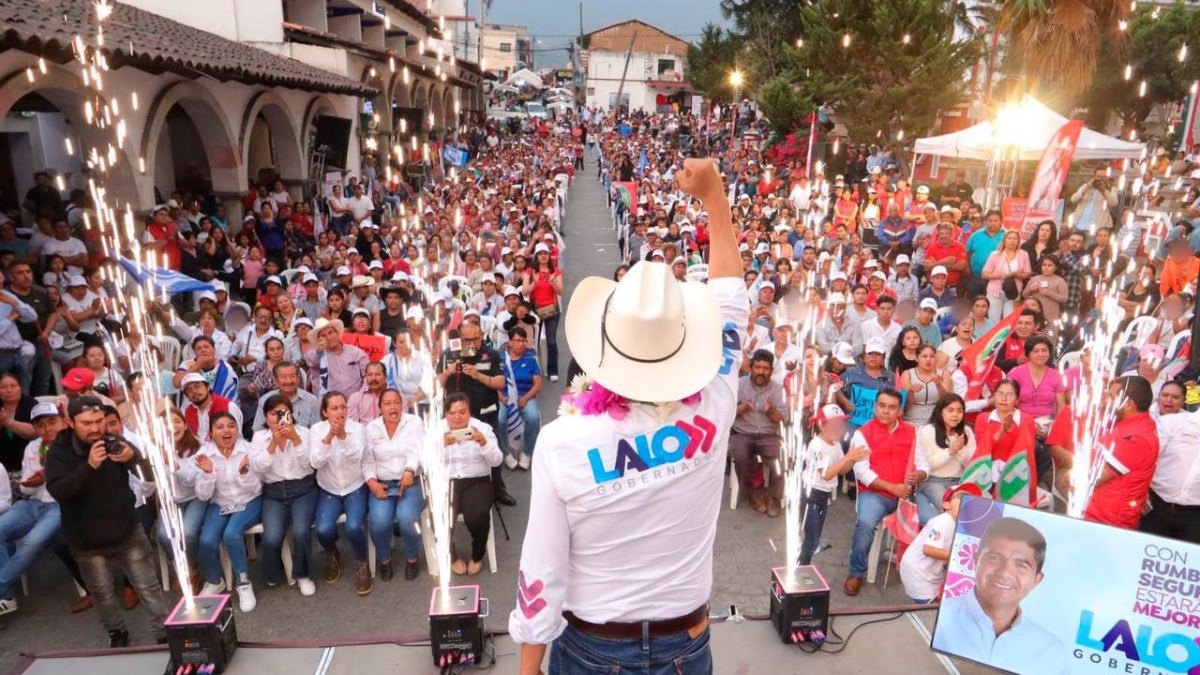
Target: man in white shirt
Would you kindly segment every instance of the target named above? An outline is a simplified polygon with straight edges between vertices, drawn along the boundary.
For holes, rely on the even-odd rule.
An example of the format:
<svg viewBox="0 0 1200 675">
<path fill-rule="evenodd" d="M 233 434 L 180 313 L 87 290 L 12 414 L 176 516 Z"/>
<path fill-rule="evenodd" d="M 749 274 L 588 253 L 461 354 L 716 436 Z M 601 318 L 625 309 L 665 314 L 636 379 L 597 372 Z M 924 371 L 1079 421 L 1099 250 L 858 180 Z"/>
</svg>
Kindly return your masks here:
<svg viewBox="0 0 1200 675">
<path fill-rule="evenodd" d="M 273 326 L 274 314 L 270 308 L 260 305 L 254 310 L 254 322 L 239 331 L 233 345 L 230 361 L 250 371 L 252 365 L 261 361 L 265 358 L 265 344 L 267 340 L 273 337 L 283 340 L 285 336 Z"/>
<path fill-rule="evenodd" d="M 1142 516 L 1140 530 L 1158 535 L 1200 544 L 1200 450 L 1200 412 L 1177 412 L 1160 416 L 1156 421 L 1160 448 L 1149 494 L 1150 511 Z"/>
<path fill-rule="evenodd" d="M 67 221 L 63 219 L 56 219 L 53 225 L 53 238 L 45 241 L 40 252 L 43 257 L 57 254 L 65 260 L 67 275 L 82 275 L 88 262 L 88 255 L 86 247 L 82 241 L 70 236 L 70 227 Z"/>
<path fill-rule="evenodd" d="M 580 281 L 567 308 L 566 335 L 577 362 L 606 393 L 630 408 L 615 418 L 606 404 L 586 414 L 563 415 L 542 429 L 535 449 L 529 523 L 520 566 L 517 605 L 509 620 L 509 633 L 521 647 L 521 675 L 537 674 L 553 641 L 555 665 L 564 672 L 592 670 L 578 654 L 596 652 L 616 669 L 636 669 L 648 650 L 676 663 L 681 675 L 712 673 L 707 611 L 712 585 L 712 554 L 722 496 L 729 427 L 732 422 L 748 306 L 725 190 L 713 160 L 687 159 L 676 178 L 681 190 L 703 201 L 712 214 L 710 284 L 677 283 L 666 264 L 636 264 L 619 283 L 593 276 Z M 653 467 L 638 456 L 639 444 L 653 454 Z M 657 514 L 653 517 L 630 518 L 633 513 Z"/>
<path fill-rule="evenodd" d="M 346 200 L 346 204 L 350 211 L 354 225 L 355 224 L 361 225 L 365 220 L 369 219 L 375 208 L 372 200 L 363 194 L 363 188 L 361 184 L 355 184 L 353 187 L 353 196 Z"/>
<path fill-rule="evenodd" d="M 877 299 L 876 308 L 876 317 L 862 323 L 861 328 L 862 337 L 865 342 L 875 339 L 882 341 L 887 353 L 891 353 L 903 326 L 893 318 L 896 300 L 889 296 L 884 295 Z"/>
<path fill-rule="evenodd" d="M 77 332 L 94 335 L 100 329 L 100 320 L 106 315 L 102 303 L 101 298 L 90 290 L 85 279 L 78 275 L 71 275 L 68 280 L 68 292 L 61 297 L 71 315 L 71 319 L 77 324 Z"/>
<path fill-rule="evenodd" d="M 1069 672 L 1069 652 L 1058 638 L 1025 616 L 1019 603 L 1044 580 L 1043 568 L 1046 555 L 1046 540 L 1038 530 L 1024 520 L 1012 517 L 1002 517 L 988 524 L 975 555 L 975 582 L 973 591 L 943 601 L 932 643 L 934 649 L 1011 672 L 1065 675 Z"/>
</svg>

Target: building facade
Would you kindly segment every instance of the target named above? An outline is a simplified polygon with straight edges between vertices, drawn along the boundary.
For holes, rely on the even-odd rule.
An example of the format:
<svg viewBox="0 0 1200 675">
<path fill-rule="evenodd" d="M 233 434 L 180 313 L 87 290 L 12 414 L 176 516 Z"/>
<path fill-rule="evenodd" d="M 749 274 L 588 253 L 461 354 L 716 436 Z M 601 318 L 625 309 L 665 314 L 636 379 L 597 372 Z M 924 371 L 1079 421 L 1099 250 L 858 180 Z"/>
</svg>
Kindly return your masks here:
<svg viewBox="0 0 1200 675">
<path fill-rule="evenodd" d="M 416 136 L 421 143 L 459 126 L 466 114 L 484 110 L 480 71 L 475 64 L 457 59 L 437 20 L 403 0 L 208 0 L 196 3 L 131 0 L 113 4 L 113 16 L 104 26 L 110 71 L 105 74 L 105 90 L 121 106 L 127 141 L 115 154 L 104 181 L 109 205 L 142 213 L 177 188 L 200 186 L 225 203 L 231 219 L 240 215 L 238 199 L 263 168 L 271 170 L 298 199 L 318 168 L 359 174 L 364 152 L 375 152 L 386 165 L 387 150 Z M 87 166 L 79 151 L 67 152 L 67 139 L 77 149 L 108 141 L 86 123 L 80 68 L 73 58 L 70 41 L 76 33 L 91 41 L 96 31 L 95 8 L 90 0 L 16 0 L 0 5 L 0 22 L 11 28 L 0 39 L 0 133 L 8 153 L 7 164 L 0 157 L 0 206 L 9 211 L 32 184 L 32 172 L 50 168 L 62 175 L 65 188 L 86 186 Z M 320 118 L 339 118 L 349 133 L 340 166 L 314 164 L 315 141 Z"/>
<path fill-rule="evenodd" d="M 585 105 L 607 109 L 618 105 L 649 111 L 676 103 L 682 108 L 690 105 L 692 88 L 686 79 L 685 64 L 688 43 L 644 22 L 633 20 L 602 28 L 584 35 L 581 55 L 585 72 Z"/>
<path fill-rule="evenodd" d="M 483 62 L 487 71 L 494 74 L 502 81 L 521 68 L 534 69 L 532 39 L 526 27 L 513 25 L 491 24 L 483 24 L 480 29 L 483 49 Z"/>
</svg>

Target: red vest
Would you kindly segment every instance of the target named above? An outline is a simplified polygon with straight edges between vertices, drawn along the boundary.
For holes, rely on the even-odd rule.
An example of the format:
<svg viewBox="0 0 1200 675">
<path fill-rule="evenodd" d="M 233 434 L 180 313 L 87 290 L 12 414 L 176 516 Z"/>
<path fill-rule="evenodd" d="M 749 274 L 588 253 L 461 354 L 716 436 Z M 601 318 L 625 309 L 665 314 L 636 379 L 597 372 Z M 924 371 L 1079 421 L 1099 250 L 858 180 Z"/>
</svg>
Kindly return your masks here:
<svg viewBox="0 0 1200 675">
<path fill-rule="evenodd" d="M 890 483 L 899 484 L 903 483 L 915 450 L 915 428 L 910 424 L 900 420 L 895 429 L 890 431 L 876 420 L 872 420 L 858 430 L 865 439 L 870 450 L 869 467 L 877 473 L 879 478 Z M 870 488 L 860 482 L 857 489 L 875 492 L 891 498 L 891 494 L 882 490 Z"/>
<path fill-rule="evenodd" d="M 183 411 L 186 424 L 193 434 L 198 435 L 199 423 L 199 409 L 193 404 L 189 403 Z M 211 397 L 212 401 L 207 414 L 212 415 L 219 412 L 228 412 L 230 401 L 224 397 L 214 393 Z M 200 438 L 200 442 L 208 442 L 211 438 Z M 211 424 L 210 426 L 210 437 L 211 435 Z"/>
</svg>

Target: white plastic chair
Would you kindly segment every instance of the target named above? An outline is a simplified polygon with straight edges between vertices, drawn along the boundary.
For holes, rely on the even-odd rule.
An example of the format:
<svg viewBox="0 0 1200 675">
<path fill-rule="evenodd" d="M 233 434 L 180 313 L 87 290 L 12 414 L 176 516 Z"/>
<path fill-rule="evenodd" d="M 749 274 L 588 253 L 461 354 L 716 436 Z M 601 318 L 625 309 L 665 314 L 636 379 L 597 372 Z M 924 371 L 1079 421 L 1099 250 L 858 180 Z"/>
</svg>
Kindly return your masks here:
<svg viewBox="0 0 1200 675">
<path fill-rule="evenodd" d="M 428 570 L 432 576 L 437 576 L 435 542 L 430 510 L 426 506 L 421 515 L 421 523 L 420 532 Z M 486 544 L 486 552 L 490 572 L 493 574 L 497 573 L 498 567 L 495 545 L 495 536 L 494 507 L 489 513 L 489 532 Z M 456 524 L 464 521 L 462 513 L 458 513 L 455 520 Z"/>
<path fill-rule="evenodd" d="M 292 574 L 292 539 L 290 533 L 285 538 L 282 545 L 281 554 L 286 579 L 289 586 L 295 583 Z M 252 560 L 257 558 L 256 546 L 252 535 L 264 533 L 263 524 L 257 524 L 248 529 L 244 534 L 246 539 L 247 559 Z M 220 547 L 220 558 L 227 588 L 231 589 L 235 588 L 231 562 L 223 543 Z"/>
<path fill-rule="evenodd" d="M 1076 366 L 1080 363 L 1082 354 L 1081 351 L 1073 351 L 1061 356 L 1058 363 L 1060 370 L 1065 371 Z"/>
<path fill-rule="evenodd" d="M 181 360 L 182 348 L 180 341 L 175 338 L 164 335 L 159 342 L 158 346 L 162 353 L 163 357 L 164 369 L 173 373 L 177 368 Z"/>
<path fill-rule="evenodd" d="M 1157 326 L 1158 320 L 1151 316 L 1142 316 L 1131 321 L 1122 334 L 1121 339 L 1117 346 L 1124 346 L 1128 345 L 1139 349 L 1145 342 L 1153 331 Z"/>
<path fill-rule="evenodd" d="M 1191 330 L 1189 329 L 1178 333 L 1172 338 L 1165 355 L 1165 360 L 1168 362 L 1172 360 L 1178 352 L 1183 342 L 1190 339 L 1191 335 Z"/>
</svg>

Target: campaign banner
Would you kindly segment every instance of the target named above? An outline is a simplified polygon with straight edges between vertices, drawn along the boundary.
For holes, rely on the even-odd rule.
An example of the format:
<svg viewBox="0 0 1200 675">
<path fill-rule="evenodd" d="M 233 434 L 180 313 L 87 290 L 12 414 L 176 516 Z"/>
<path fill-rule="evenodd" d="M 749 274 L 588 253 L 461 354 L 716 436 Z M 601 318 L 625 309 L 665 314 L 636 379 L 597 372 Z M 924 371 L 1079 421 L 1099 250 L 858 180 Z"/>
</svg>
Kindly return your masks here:
<svg viewBox="0 0 1200 675">
<path fill-rule="evenodd" d="M 445 145 L 441 150 L 441 156 L 445 163 L 458 168 L 465 168 L 468 161 L 468 151 L 451 145 Z"/>
<path fill-rule="evenodd" d="M 356 334 L 344 331 L 341 336 L 341 341 L 345 344 L 353 345 L 363 350 L 368 356 L 371 361 L 381 361 L 388 351 L 388 337 L 381 335 L 374 335 Z"/>
<path fill-rule="evenodd" d="M 950 553 L 947 574 L 931 645 L 934 650 L 1019 675 L 1095 675 L 1116 673 L 1197 675 L 1200 671 L 1200 546 L 968 495 L 962 501 Z"/>
<path fill-rule="evenodd" d="M 1022 227 L 1029 201 L 1025 198 L 1013 197 L 1007 197 L 1002 200 L 1001 206 L 1002 218 L 1002 225 L 1004 229 L 1018 230 Z"/>
<path fill-rule="evenodd" d="M 847 421 L 850 426 L 861 427 L 875 417 L 874 409 L 879 390 L 865 387 L 857 384 L 851 384 L 849 388 L 848 397 L 855 409 Z M 901 409 L 906 405 L 907 391 L 901 391 Z"/>
<path fill-rule="evenodd" d="M 1040 161 L 1029 190 L 1028 203 L 1021 227 L 1021 241 L 1026 240 L 1033 231 L 1036 223 L 1054 216 L 1060 194 L 1064 186 L 1076 146 L 1083 127 L 1083 120 L 1068 120 L 1059 128 L 1051 139 Z"/>
<path fill-rule="evenodd" d="M 613 181 L 614 188 L 617 192 L 618 198 L 624 203 L 627 208 L 634 208 L 637 204 L 638 183 L 634 181 Z"/>
</svg>

